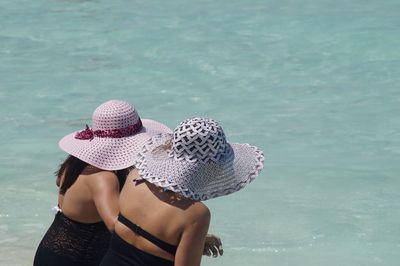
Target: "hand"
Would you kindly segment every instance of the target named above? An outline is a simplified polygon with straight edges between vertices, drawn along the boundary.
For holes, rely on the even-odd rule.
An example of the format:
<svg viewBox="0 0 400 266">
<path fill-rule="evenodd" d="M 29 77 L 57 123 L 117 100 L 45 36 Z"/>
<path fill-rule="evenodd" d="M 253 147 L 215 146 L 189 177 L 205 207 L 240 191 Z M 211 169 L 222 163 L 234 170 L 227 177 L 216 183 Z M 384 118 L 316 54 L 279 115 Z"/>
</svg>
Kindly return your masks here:
<svg viewBox="0 0 400 266">
<path fill-rule="evenodd" d="M 203 255 L 209 256 L 218 257 L 218 255 L 222 256 L 223 254 L 223 250 L 222 243 L 219 237 L 216 236 L 211 234 L 207 234 L 205 240 Z"/>
</svg>

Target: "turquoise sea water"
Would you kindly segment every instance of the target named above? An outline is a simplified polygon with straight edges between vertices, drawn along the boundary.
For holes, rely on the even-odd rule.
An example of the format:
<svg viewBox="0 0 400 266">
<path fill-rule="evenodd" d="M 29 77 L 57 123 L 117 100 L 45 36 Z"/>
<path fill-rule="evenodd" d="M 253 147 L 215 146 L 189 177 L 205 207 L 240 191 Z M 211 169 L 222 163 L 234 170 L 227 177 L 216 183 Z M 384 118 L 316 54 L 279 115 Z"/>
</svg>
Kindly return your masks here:
<svg viewBox="0 0 400 266">
<path fill-rule="evenodd" d="M 65 155 L 57 146 L 58 140 L 66 134 L 84 128 L 96 106 L 109 99 L 125 99 L 135 105 L 142 117 L 159 120 L 172 127 L 185 118 L 196 116 L 212 117 L 221 123 L 230 141 L 251 143 L 263 149 L 267 157 L 264 171 L 248 188 L 236 194 L 206 202 L 212 213 L 211 231 L 221 235 L 225 249 L 224 256 L 216 259 L 204 258 L 202 265 L 345 266 L 398 265 L 400 258 L 400 84 L 400 2 L 396 0 L 330 0 L 286 0 L 150 1 L 0 0 L 0 265 L 31 265 L 36 247 L 53 218 L 49 210 L 56 202 L 56 186 L 52 174 Z"/>
</svg>

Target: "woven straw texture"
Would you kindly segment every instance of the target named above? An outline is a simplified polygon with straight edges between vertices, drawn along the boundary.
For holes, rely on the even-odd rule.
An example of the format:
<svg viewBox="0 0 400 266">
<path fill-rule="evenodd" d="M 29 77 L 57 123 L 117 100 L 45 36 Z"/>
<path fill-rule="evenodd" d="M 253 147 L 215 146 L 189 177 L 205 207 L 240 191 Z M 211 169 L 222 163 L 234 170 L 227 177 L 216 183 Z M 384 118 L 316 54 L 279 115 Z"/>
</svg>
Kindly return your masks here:
<svg viewBox="0 0 400 266">
<path fill-rule="evenodd" d="M 105 170 L 117 170 L 126 168 L 135 164 L 138 153 L 141 149 L 146 141 L 153 136 L 160 133 L 167 133 L 172 131 L 168 127 L 156 121 L 145 119 L 141 119 L 143 126 L 133 135 L 125 137 L 99 137 L 95 136 L 91 139 L 77 139 L 76 134 L 80 131 L 71 133 L 60 140 L 59 145 L 61 149 L 74 156 L 92 165 Z M 111 100 L 99 106 L 93 113 L 92 130 L 113 130 L 125 128 L 137 124 L 140 118 L 136 110 L 128 103 L 124 101 L 115 100 Z"/>
<path fill-rule="evenodd" d="M 144 179 L 161 187 L 181 194 L 195 200 L 204 200 L 230 194 L 243 188 L 257 177 L 263 166 L 264 159 L 263 152 L 256 147 L 246 144 L 228 143 L 221 127 L 215 121 L 205 118 L 194 118 L 183 121 L 175 130 L 173 134 L 164 134 L 156 135 L 147 142 L 139 156 L 136 167 L 139 171 L 140 179 Z"/>
</svg>

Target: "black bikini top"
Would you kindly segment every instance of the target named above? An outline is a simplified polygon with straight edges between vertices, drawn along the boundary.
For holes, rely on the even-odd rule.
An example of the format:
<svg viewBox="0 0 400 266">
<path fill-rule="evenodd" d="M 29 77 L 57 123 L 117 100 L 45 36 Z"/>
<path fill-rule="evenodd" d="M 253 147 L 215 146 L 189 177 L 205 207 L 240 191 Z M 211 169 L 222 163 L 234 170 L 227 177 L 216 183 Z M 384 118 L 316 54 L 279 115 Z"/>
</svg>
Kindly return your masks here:
<svg viewBox="0 0 400 266">
<path fill-rule="evenodd" d="M 154 244 L 155 245 L 167 252 L 173 255 L 175 255 L 177 248 L 177 246 L 172 245 L 154 236 L 143 229 L 139 226 L 129 220 L 121 214 L 119 214 L 118 219 L 119 223 L 120 222 L 129 228 L 134 232 L 138 234 Z"/>
</svg>

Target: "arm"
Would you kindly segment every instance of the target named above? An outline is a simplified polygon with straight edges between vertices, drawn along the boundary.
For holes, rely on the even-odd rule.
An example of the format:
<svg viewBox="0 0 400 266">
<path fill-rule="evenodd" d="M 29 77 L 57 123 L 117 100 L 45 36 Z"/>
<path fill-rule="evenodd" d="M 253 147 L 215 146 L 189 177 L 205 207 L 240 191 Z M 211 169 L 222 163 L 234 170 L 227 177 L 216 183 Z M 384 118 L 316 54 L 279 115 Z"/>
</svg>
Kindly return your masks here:
<svg viewBox="0 0 400 266">
<path fill-rule="evenodd" d="M 199 266 L 200 264 L 205 242 L 205 238 L 208 231 L 210 220 L 211 215 L 207 207 L 203 206 L 199 206 L 202 210 L 196 210 L 196 215 L 193 216 L 190 223 L 186 227 L 183 233 L 179 244 L 177 250 L 175 257 L 175 266 Z"/>
<path fill-rule="evenodd" d="M 100 216 L 106 225 L 109 231 L 114 231 L 115 223 L 117 222 L 117 218 L 119 210 L 118 200 L 119 196 L 119 185 L 118 180 L 115 174 L 108 172 L 103 171 L 98 173 L 93 175 L 93 176 L 88 183 L 96 208 Z"/>
</svg>

